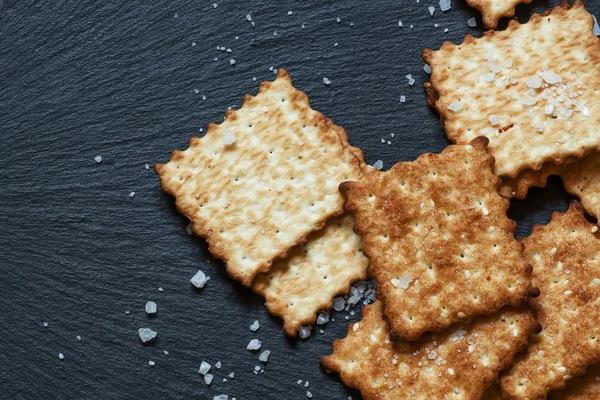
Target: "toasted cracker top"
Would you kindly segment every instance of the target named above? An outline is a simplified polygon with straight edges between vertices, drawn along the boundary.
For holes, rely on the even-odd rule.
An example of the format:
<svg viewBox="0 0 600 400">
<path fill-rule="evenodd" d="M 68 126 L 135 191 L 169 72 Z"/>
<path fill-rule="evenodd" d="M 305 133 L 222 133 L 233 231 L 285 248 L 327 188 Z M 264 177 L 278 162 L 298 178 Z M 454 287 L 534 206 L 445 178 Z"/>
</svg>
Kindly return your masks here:
<svg viewBox="0 0 600 400">
<path fill-rule="evenodd" d="M 265 305 L 271 313 L 282 318 L 285 333 L 289 336 L 295 336 L 301 325 L 312 325 L 316 319 L 316 312 L 322 309 L 332 309 L 334 296 L 349 292 L 351 284 L 355 281 L 366 278 L 369 261 L 362 252 L 362 238 L 353 231 L 354 219 L 351 215 L 346 214 L 328 220 L 323 229 L 310 235 L 305 245 L 293 248 L 286 259 L 276 261 L 268 273 L 257 275 L 252 288 L 266 299 Z"/>
<path fill-rule="evenodd" d="M 499 176 L 515 178 L 520 171 L 527 169 L 538 170 L 547 160 L 558 164 L 570 156 L 582 157 L 589 152 L 600 147 L 600 76 L 597 69 L 600 64 L 600 39 L 592 34 L 593 19 L 580 0 L 576 0 L 572 6 L 564 2 L 545 15 L 534 14 L 528 23 L 522 25 L 512 20 L 505 31 L 490 31 L 478 39 L 468 35 L 460 46 L 446 41 L 438 51 L 424 50 L 423 57 L 432 68 L 431 82 L 426 84 L 431 105 L 438 110 L 449 139 L 456 143 L 467 143 L 477 136 L 484 135 L 490 139 L 488 150 L 497 160 L 493 171 Z"/>
<path fill-rule="evenodd" d="M 360 390 L 365 400 L 432 399 L 480 400 L 487 386 L 494 381 L 501 370 L 511 363 L 513 356 L 527 344 L 527 337 L 537 326 L 529 311 L 513 309 L 504 309 L 494 316 L 481 317 L 468 324 L 458 324 L 441 333 L 425 335 L 415 343 L 389 341 L 390 330 L 382 315 L 383 303 L 377 300 L 374 304 L 364 307 L 362 320 L 349 326 L 347 338 L 334 341 L 332 354 L 321 359 L 322 365 L 327 369 L 339 372 L 344 384 Z"/>
<path fill-rule="evenodd" d="M 467 3 L 481 12 L 484 25 L 488 28 L 495 29 L 499 20 L 504 17 L 510 17 L 514 16 L 516 6 L 521 3 L 530 3 L 532 0 L 467 0 Z"/>
<path fill-rule="evenodd" d="M 492 173 L 493 158 L 485 152 L 486 139 L 482 137 L 465 146 L 457 145 L 449 146 L 440 154 L 424 154 L 413 162 L 402 162 L 393 166 L 389 172 L 371 171 L 361 182 L 345 182 L 339 187 L 348 197 L 347 209 L 356 216 L 356 231 L 362 234 L 364 241 L 363 251 L 371 260 L 371 273 L 378 281 L 378 296 L 385 304 L 384 313 L 395 336 L 405 340 L 414 340 L 427 331 L 441 331 L 455 322 L 483 314 L 492 314 L 505 305 L 520 305 L 528 295 L 530 270 L 522 256 L 522 246 L 512 237 L 516 224 L 505 216 L 510 202 L 498 195 L 497 190 L 501 180 Z"/>
<path fill-rule="evenodd" d="M 267 271 L 275 259 L 284 257 L 293 246 L 304 242 L 309 233 L 320 229 L 329 217 L 340 214 L 343 210 L 344 199 L 337 189 L 340 182 L 350 179 L 359 179 L 364 163 L 361 150 L 349 146 L 345 131 L 318 112 L 311 109 L 306 94 L 293 88 L 288 72 L 280 68 L 274 82 L 262 82 L 257 97 L 246 95 L 241 110 L 227 110 L 225 121 L 219 125 L 210 124 L 204 137 L 191 139 L 189 148 L 184 151 L 174 151 L 169 163 L 155 165 L 164 190 L 175 196 L 178 210 L 193 221 L 195 233 L 208 241 L 211 253 L 226 262 L 228 274 L 249 286 L 257 273 Z"/>
<path fill-rule="evenodd" d="M 587 213 L 593 216 L 600 221 L 600 153 L 596 152 L 588 155 L 582 159 L 565 167 L 561 174 L 565 189 L 571 194 L 579 197 L 584 208 Z"/>
<path fill-rule="evenodd" d="M 502 392 L 514 399 L 544 399 L 549 390 L 563 388 L 570 378 L 583 374 L 588 366 L 600 362 L 600 270 L 600 234 L 584 217 L 580 204 L 574 201 L 566 213 L 554 213 L 549 225 L 534 227 L 532 235 L 523 241 L 525 248 L 525 256 L 533 267 L 532 284 L 541 290 L 540 297 L 530 300 L 534 315 L 543 328 L 542 332 L 531 340 L 528 352 L 520 358 L 501 380 Z"/>
<path fill-rule="evenodd" d="M 548 397 L 551 400 L 600 400 L 600 365 L 596 365 L 589 368 L 584 375 L 573 379 L 568 382 L 565 389 L 559 391 L 551 392 Z"/>
</svg>

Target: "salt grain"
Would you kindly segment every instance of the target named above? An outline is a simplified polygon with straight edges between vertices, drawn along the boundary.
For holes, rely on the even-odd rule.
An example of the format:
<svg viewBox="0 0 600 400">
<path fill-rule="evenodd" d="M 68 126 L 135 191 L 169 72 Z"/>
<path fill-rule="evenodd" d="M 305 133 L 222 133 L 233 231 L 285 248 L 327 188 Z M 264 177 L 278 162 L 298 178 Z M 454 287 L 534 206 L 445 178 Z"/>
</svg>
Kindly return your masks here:
<svg viewBox="0 0 600 400">
<path fill-rule="evenodd" d="M 309 337 L 311 335 L 312 327 L 313 326 L 303 326 L 299 329 L 298 334 L 301 339 L 305 339 Z"/>
<path fill-rule="evenodd" d="M 594 22 L 593 29 L 592 31 L 595 36 L 600 36 L 600 25 L 597 20 L 597 18 L 593 15 L 592 15 Z"/>
<path fill-rule="evenodd" d="M 210 385 L 211 384 L 213 379 L 213 375 L 211 374 L 207 374 L 205 375 L 204 376 L 204 380 L 206 385 Z"/>
<path fill-rule="evenodd" d="M 431 74 L 432 72 L 432 71 L 431 67 L 427 64 L 425 64 L 423 68 L 424 70 L 427 74 Z"/>
<path fill-rule="evenodd" d="M 250 327 L 250 330 L 254 332 L 258 330 L 260 326 L 258 319 L 257 321 L 256 319 Z"/>
<path fill-rule="evenodd" d="M 133 191 L 131 193 L 130 191 L 129 197 L 132 198 L 134 197 L 136 193 Z"/>
<path fill-rule="evenodd" d="M 407 74 L 409 75 L 406 75 L 407 80 L 408 78 L 408 83 L 410 86 L 414 85 L 415 81 L 415 78 L 414 80 L 411 74 Z"/>
<path fill-rule="evenodd" d="M 535 75 L 528 79 L 527 83 L 526 83 L 529 88 L 536 89 L 541 87 L 542 86 L 542 82 L 539 76 Z"/>
<path fill-rule="evenodd" d="M 339 312 L 340 311 L 344 310 L 345 306 L 345 302 L 343 298 L 344 297 L 335 297 L 333 301 L 333 306 L 335 310 Z"/>
<path fill-rule="evenodd" d="M 63 353 L 59 353 L 59 359 L 63 360 L 64 358 L 64 357 Z"/>
<path fill-rule="evenodd" d="M 271 351 L 269 350 L 264 350 L 259 356 L 259 361 L 264 362 L 266 363 L 268 360 L 271 353 Z"/>
<path fill-rule="evenodd" d="M 247 347 L 247 350 L 251 351 L 255 351 L 260 349 L 261 347 L 261 342 L 257 339 L 252 339 L 249 343 Z"/>
<path fill-rule="evenodd" d="M 433 16 L 435 11 L 435 7 L 431 6 L 429 6 L 428 9 L 431 16 Z"/>
<path fill-rule="evenodd" d="M 211 369 L 211 365 L 208 363 L 204 361 L 202 361 L 200 366 L 199 369 L 199 373 L 203 375 L 206 375 L 209 371 Z"/>
<path fill-rule="evenodd" d="M 102 157 L 99 155 L 97 155 L 94 159 L 96 163 L 101 163 L 102 161 Z"/>
<path fill-rule="evenodd" d="M 151 360 L 148 362 L 149 366 L 155 366 L 155 362 Z"/>
<path fill-rule="evenodd" d="M 451 0 L 440 0 L 439 3 L 439 5 L 442 12 L 447 11 L 451 9 Z"/>
<path fill-rule="evenodd" d="M 251 22 L 252 21 L 252 17 L 251 14 L 246 14 L 246 17 L 247 21 Z"/>
<path fill-rule="evenodd" d="M 542 71 L 542 76 L 543 80 L 549 84 L 554 84 L 561 83 L 562 81 L 562 77 L 553 71 L 548 70 L 543 72 Z"/>
<path fill-rule="evenodd" d="M 323 78 L 323 83 L 326 85 L 330 85 L 331 83 L 331 82 L 328 78 L 324 77 Z"/>
<path fill-rule="evenodd" d="M 406 101 L 406 97 L 403 95 L 400 96 L 400 101 L 401 103 L 405 103 Z"/>
<path fill-rule="evenodd" d="M 476 19 L 473 17 L 474 18 L 470 18 L 467 22 L 468 26 L 471 27 L 476 27 L 477 25 Z"/>
<path fill-rule="evenodd" d="M 148 315 L 153 315 L 157 313 L 157 305 L 156 303 L 152 301 L 148 301 L 145 306 L 145 310 Z"/>
<path fill-rule="evenodd" d="M 229 399 L 228 395 L 222 394 L 221 395 L 215 396 L 214 395 L 213 400 L 227 400 Z"/>
<path fill-rule="evenodd" d="M 382 160 L 378 160 L 373 164 L 373 168 L 375 168 L 377 170 L 381 170 L 383 167 L 383 162 Z"/>
<path fill-rule="evenodd" d="M 231 63 L 229 64 L 233 66 L 234 65 L 235 65 L 236 62 L 235 59 L 231 58 L 229 62 Z"/>
<path fill-rule="evenodd" d="M 457 112 L 462 110 L 463 108 L 460 102 L 456 101 L 453 101 L 448 107 L 449 110 Z"/>
<path fill-rule="evenodd" d="M 316 324 L 321 325 L 328 323 L 330 319 L 329 314 L 325 312 L 322 312 L 318 314 L 317 320 Z"/>
<path fill-rule="evenodd" d="M 199 270 L 191 279 L 190 282 L 197 288 L 203 288 L 205 285 L 210 279 L 210 277 L 206 275 L 203 271 Z"/>
<path fill-rule="evenodd" d="M 157 334 L 157 332 L 152 330 L 149 328 L 139 328 L 138 331 L 139 336 L 143 343 L 145 343 L 149 342 L 155 338 L 156 338 Z"/>
<path fill-rule="evenodd" d="M 225 128 L 222 131 L 222 136 L 223 144 L 227 146 L 232 144 L 236 142 L 236 138 L 234 133 L 231 129 Z"/>
</svg>

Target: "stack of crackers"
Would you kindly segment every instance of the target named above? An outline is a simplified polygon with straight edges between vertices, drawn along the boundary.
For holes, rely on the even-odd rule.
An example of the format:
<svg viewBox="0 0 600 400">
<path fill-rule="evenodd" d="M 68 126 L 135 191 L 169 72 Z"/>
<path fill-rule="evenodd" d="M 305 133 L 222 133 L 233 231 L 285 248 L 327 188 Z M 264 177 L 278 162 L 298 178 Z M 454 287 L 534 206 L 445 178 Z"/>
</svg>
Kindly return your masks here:
<svg viewBox="0 0 600 400">
<path fill-rule="evenodd" d="M 600 210 L 600 40 L 592 34 L 593 19 L 580 0 L 565 2 L 545 15 L 534 15 L 526 25 L 511 21 L 505 31 L 488 31 L 480 40 L 468 35 L 460 46 L 445 42 L 439 51 L 424 50 L 424 59 L 432 67 L 431 81 L 425 85 L 430 105 L 436 109 L 452 144 L 439 154 L 424 154 L 414 161 L 398 163 L 385 173 L 366 166 L 362 152 L 349 144 L 346 131 L 309 106 L 307 95 L 293 88 L 288 72 L 280 69 L 274 82 L 264 82 L 257 97 L 247 96 L 241 109 L 227 112 L 224 123 L 210 125 L 205 137 L 192 139 L 188 150 L 174 152 L 169 163 L 156 165 L 164 189 L 175 197 L 178 210 L 193 222 L 194 232 L 208 241 L 210 251 L 225 262 L 229 275 L 265 297 L 268 311 L 282 318 L 285 333 L 293 337 L 302 326 L 314 323 L 318 310 L 331 308 L 334 296 L 348 292 L 352 282 L 369 276 L 377 281 L 377 301 L 364 307 L 362 320 L 349 326 L 347 337 L 334 342 L 333 353 L 320 361 L 327 370 L 337 371 L 346 385 L 359 389 L 365 399 L 600 399 L 600 231 L 583 213 L 599 218 Z M 543 186 L 549 174 L 560 174 L 568 191 L 579 197 L 565 213 L 555 213 L 548 225 L 534 227 L 531 237 L 517 241 L 514 236 L 516 224 L 506 216 L 510 197 L 524 197 L 531 186 Z M 494 28 L 501 16 L 513 15 L 516 1 L 474 0 L 468 2 L 482 10 L 486 24 Z"/>
</svg>

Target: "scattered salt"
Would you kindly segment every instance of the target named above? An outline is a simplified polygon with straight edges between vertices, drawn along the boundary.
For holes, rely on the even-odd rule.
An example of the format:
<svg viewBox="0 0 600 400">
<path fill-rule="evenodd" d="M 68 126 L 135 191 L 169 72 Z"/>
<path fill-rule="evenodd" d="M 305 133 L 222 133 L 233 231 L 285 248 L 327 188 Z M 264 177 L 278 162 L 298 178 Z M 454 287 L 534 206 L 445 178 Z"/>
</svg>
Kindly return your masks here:
<svg viewBox="0 0 600 400">
<path fill-rule="evenodd" d="M 203 375 L 206 375 L 211 368 L 211 365 L 204 361 L 202 361 L 199 369 L 199 373 Z"/>
<path fill-rule="evenodd" d="M 440 0 L 439 3 L 440 8 L 443 12 L 451 9 L 451 0 Z"/>
<path fill-rule="evenodd" d="M 414 85 L 415 81 L 415 78 L 414 80 L 411 74 L 408 74 L 409 75 L 406 75 L 407 80 L 408 78 L 408 82 L 410 86 Z"/>
<path fill-rule="evenodd" d="M 311 392 L 309 391 L 306 392 L 306 397 L 308 398 L 312 398 L 313 396 Z"/>
<path fill-rule="evenodd" d="M 131 193 L 130 191 L 129 197 L 132 198 L 134 197 L 136 193 L 133 191 Z"/>
<path fill-rule="evenodd" d="M 157 313 L 157 305 L 156 303 L 152 301 L 148 301 L 145 306 L 145 310 L 148 315 L 153 315 Z"/>
<path fill-rule="evenodd" d="M 313 326 L 303 326 L 299 329 L 298 334 L 301 339 L 305 339 L 309 337 L 311 335 L 312 327 Z"/>
<path fill-rule="evenodd" d="M 215 396 L 214 395 L 213 400 L 227 400 L 229 399 L 228 395 L 222 394 L 221 395 Z"/>
<path fill-rule="evenodd" d="M 288 14 L 286 14 L 290 16 L 293 15 L 293 11 L 288 11 Z"/>
<path fill-rule="evenodd" d="M 594 22 L 593 30 L 592 31 L 595 36 L 600 36 L 600 24 L 599 24 L 597 19 L 596 16 L 592 15 Z"/>
<path fill-rule="evenodd" d="M 539 76 L 535 75 L 528 79 L 527 84 L 526 82 L 528 88 L 535 89 L 539 88 L 542 86 L 542 82 Z"/>
<path fill-rule="evenodd" d="M 406 289 L 410 286 L 408 285 L 413 281 L 411 277 L 406 273 L 404 273 L 401 277 L 397 279 L 398 287 L 403 288 L 401 289 Z"/>
<path fill-rule="evenodd" d="M 250 330 L 254 332 L 258 330 L 260 327 L 259 321 L 257 320 L 256 319 L 250 327 Z"/>
<path fill-rule="evenodd" d="M 236 142 L 236 138 L 234 133 L 231 129 L 225 128 L 222 131 L 222 136 L 223 144 L 227 146 L 232 144 Z"/>
<path fill-rule="evenodd" d="M 80 340 L 82 339 L 80 335 L 77 335 L 76 338 L 78 341 L 82 341 Z"/>
<path fill-rule="evenodd" d="M 229 62 L 231 63 L 229 64 L 233 66 L 234 65 L 235 65 L 236 62 L 235 59 L 231 58 Z"/>
<path fill-rule="evenodd" d="M 456 101 L 453 101 L 448 107 L 449 110 L 457 112 L 457 111 L 461 111 L 463 108 L 460 102 Z"/>
<path fill-rule="evenodd" d="M 474 18 L 470 18 L 467 22 L 468 26 L 471 27 L 476 27 L 477 25 L 476 19 L 473 17 Z"/>
<path fill-rule="evenodd" d="M 46 327 L 48 327 L 49 323 L 48 325 L 48 322 L 43 322 L 43 326 Z"/>
<path fill-rule="evenodd" d="M 190 282 L 197 288 L 203 288 L 205 285 L 210 279 L 210 277 L 206 275 L 203 271 L 199 270 L 191 279 Z"/>
<path fill-rule="evenodd" d="M 210 385 L 212 383 L 213 379 L 213 375 L 211 374 L 207 374 L 205 375 L 204 376 L 204 380 L 206 385 Z"/>
<path fill-rule="evenodd" d="M 431 6 L 429 6 L 428 9 L 431 16 L 433 16 L 435 11 L 435 7 Z"/>
<path fill-rule="evenodd" d="M 144 167 L 145 167 L 146 170 L 149 170 L 149 166 L 150 167 L 148 163 L 146 163 Z"/>
<path fill-rule="evenodd" d="M 143 343 L 145 343 L 149 342 L 155 338 L 156 338 L 157 334 L 157 332 L 152 330 L 149 328 L 139 328 L 138 331 L 139 336 Z"/>
<path fill-rule="evenodd" d="M 430 66 L 427 64 L 425 64 L 423 68 L 424 70 L 427 74 L 431 74 L 432 70 Z"/>
<path fill-rule="evenodd" d="M 330 318 L 329 315 L 329 313 L 325 312 L 321 312 L 320 314 L 319 312 L 317 319 L 317 323 L 318 325 L 322 325 L 328 323 Z"/>
<path fill-rule="evenodd" d="M 492 126 L 496 126 L 500 124 L 500 120 L 498 116 L 496 115 L 489 115 L 488 118 Z"/>
<path fill-rule="evenodd" d="M 193 233 L 193 223 L 191 220 L 188 225 L 187 225 L 185 229 L 187 234 L 191 236 Z"/>
<path fill-rule="evenodd" d="M 268 361 L 271 351 L 269 350 L 264 350 L 259 356 L 259 360 L 266 363 Z"/>
<path fill-rule="evenodd" d="M 382 160 L 378 160 L 373 164 L 373 168 L 378 169 L 376 170 L 381 170 L 383 168 L 383 164 Z"/>
<path fill-rule="evenodd" d="M 345 302 L 343 298 L 344 297 L 335 297 L 333 301 L 333 306 L 335 310 L 339 312 L 340 311 L 344 310 L 345 306 Z"/>
<path fill-rule="evenodd" d="M 401 103 L 405 103 L 406 101 L 406 97 L 403 95 L 400 96 L 400 101 Z"/>
<path fill-rule="evenodd" d="M 249 343 L 247 347 L 247 350 L 251 351 L 255 351 L 260 349 L 261 347 L 261 342 L 257 339 L 252 339 Z"/>
<path fill-rule="evenodd" d="M 98 155 L 94 158 L 94 159 L 96 163 L 101 163 L 102 161 L 102 156 Z"/>
<path fill-rule="evenodd" d="M 216 368 L 219 369 L 221 368 L 222 364 L 220 361 L 217 361 L 215 365 Z"/>
<path fill-rule="evenodd" d="M 246 14 L 246 17 L 247 21 L 251 22 L 252 21 L 252 17 L 251 14 Z"/>
<path fill-rule="evenodd" d="M 398 21 L 398 26 L 401 27 L 403 27 L 403 24 L 401 20 Z"/>
<path fill-rule="evenodd" d="M 328 78 L 324 77 L 323 76 L 323 81 L 325 85 L 330 85 L 331 83 L 331 82 Z"/>
<path fill-rule="evenodd" d="M 543 72 L 542 71 L 542 76 L 543 80 L 549 84 L 554 84 L 561 83 L 562 81 L 562 77 L 553 71 L 548 70 Z"/>
<path fill-rule="evenodd" d="M 149 363 L 148 361 L 149 366 L 155 366 L 155 361 L 150 360 Z"/>
<path fill-rule="evenodd" d="M 59 353 L 59 359 L 63 360 L 64 358 L 64 357 L 63 353 Z"/>
</svg>

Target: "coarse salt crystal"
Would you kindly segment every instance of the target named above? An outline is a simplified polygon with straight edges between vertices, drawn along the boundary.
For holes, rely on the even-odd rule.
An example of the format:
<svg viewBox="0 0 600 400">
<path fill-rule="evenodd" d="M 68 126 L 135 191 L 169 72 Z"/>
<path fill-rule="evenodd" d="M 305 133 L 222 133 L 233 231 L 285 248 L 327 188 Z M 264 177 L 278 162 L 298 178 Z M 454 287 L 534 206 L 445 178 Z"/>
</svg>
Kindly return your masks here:
<svg viewBox="0 0 600 400">
<path fill-rule="evenodd" d="M 406 97 L 403 95 L 400 96 L 400 101 L 401 103 L 405 103 L 406 101 Z"/>
<path fill-rule="evenodd" d="M 477 25 L 476 19 L 473 17 L 474 18 L 470 18 L 467 22 L 468 26 L 471 27 L 476 27 Z"/>
<path fill-rule="evenodd" d="M 397 279 L 398 288 L 399 287 L 403 289 L 407 289 L 408 288 L 410 283 L 413 281 L 411 277 L 406 273 L 404 273 L 401 277 Z"/>
<path fill-rule="evenodd" d="M 204 273 L 203 271 L 199 270 L 190 280 L 190 281 L 195 287 L 199 289 L 204 287 L 205 285 L 211 278 Z"/>
<path fill-rule="evenodd" d="M 333 301 L 333 306 L 335 310 L 339 312 L 340 311 L 344 310 L 345 306 L 345 302 L 343 298 L 344 297 L 335 297 Z"/>
<path fill-rule="evenodd" d="M 201 365 L 199 368 L 199 373 L 203 375 L 206 375 L 209 371 L 211 369 L 211 365 L 208 363 L 202 360 Z"/>
<path fill-rule="evenodd" d="M 491 72 L 496 73 L 500 73 L 503 69 L 502 65 L 492 60 L 489 60 L 487 64 L 487 67 Z"/>
<path fill-rule="evenodd" d="M 551 115 L 554 111 L 555 107 L 551 104 L 549 104 L 544 107 L 544 111 L 546 115 Z"/>
<path fill-rule="evenodd" d="M 248 22 L 249 20 L 249 22 L 252 21 L 252 17 L 251 14 L 246 14 L 246 18 Z"/>
<path fill-rule="evenodd" d="M 408 82 L 410 86 L 414 85 L 415 81 L 415 78 L 414 80 L 411 74 L 408 74 L 409 75 L 406 75 L 407 80 L 408 78 Z"/>
<path fill-rule="evenodd" d="M 259 350 L 261 347 L 261 342 L 257 339 L 252 339 L 249 343 L 247 347 L 247 350 L 252 351 Z"/>
<path fill-rule="evenodd" d="M 449 110 L 457 112 L 462 110 L 463 108 L 460 102 L 456 101 L 453 101 L 448 107 Z"/>
<path fill-rule="evenodd" d="M 403 24 L 401 20 L 398 21 L 398 26 L 401 27 L 403 27 Z"/>
<path fill-rule="evenodd" d="M 157 332 L 152 330 L 149 328 L 139 328 L 138 331 L 139 336 L 143 343 L 146 343 L 152 340 L 157 336 Z"/>
<path fill-rule="evenodd" d="M 131 193 L 130 191 L 129 197 L 132 198 L 134 197 L 136 193 L 133 191 Z"/>
<path fill-rule="evenodd" d="M 331 83 L 330 79 L 326 78 L 328 77 L 323 77 L 323 83 L 326 85 L 330 85 Z"/>
<path fill-rule="evenodd" d="M 254 332 L 258 330 L 260 327 L 259 321 L 257 320 L 255 320 L 250 327 L 250 330 Z"/>
<path fill-rule="evenodd" d="M 155 366 L 155 361 L 150 360 L 149 363 L 148 361 L 149 366 Z"/>
<path fill-rule="evenodd" d="M 541 87 L 542 85 L 542 81 L 540 77 L 536 75 L 535 75 L 528 79 L 526 84 L 528 88 L 536 89 Z"/>
<path fill-rule="evenodd" d="M 320 314 L 319 312 L 317 319 L 317 323 L 318 325 L 322 325 L 328 323 L 330 319 L 328 314 L 321 312 Z"/>
<path fill-rule="evenodd" d="M 591 228 L 591 232 L 594 233 L 598 232 L 599 229 L 597 225 L 595 225 Z"/>
<path fill-rule="evenodd" d="M 521 103 L 525 105 L 533 105 L 537 103 L 537 99 L 531 96 L 527 95 L 521 99 Z"/>
<path fill-rule="evenodd" d="M 94 158 L 94 159 L 96 163 L 101 163 L 102 161 L 102 156 L 98 155 Z"/>
<path fill-rule="evenodd" d="M 213 379 L 213 375 L 211 374 L 207 374 L 205 375 L 204 376 L 204 380 L 206 385 L 210 385 L 211 384 Z"/>
<path fill-rule="evenodd" d="M 148 301 L 145 306 L 145 310 L 148 315 L 153 315 L 157 313 L 157 305 L 156 303 L 152 301 Z"/>
<path fill-rule="evenodd" d="M 59 353 L 59 359 L 63 360 L 64 358 L 64 354 L 63 353 Z"/>
<path fill-rule="evenodd" d="M 376 170 L 381 170 L 383 167 L 383 162 L 382 160 L 378 160 L 373 164 L 373 168 L 378 169 Z"/>
<path fill-rule="evenodd" d="M 427 74 L 431 74 L 432 72 L 432 71 L 431 67 L 427 64 L 425 64 L 423 68 L 424 70 Z"/>
<path fill-rule="evenodd" d="M 500 124 L 500 120 L 498 116 L 496 115 L 489 115 L 488 118 L 492 126 L 496 126 Z"/>
<path fill-rule="evenodd" d="M 562 81 L 562 77 L 553 71 L 548 70 L 543 72 L 542 71 L 542 76 L 543 80 L 549 84 L 554 84 L 561 83 Z"/>
<path fill-rule="evenodd" d="M 236 64 L 235 58 L 234 60 L 233 58 L 229 60 L 230 65 L 232 65 L 232 66 Z"/>
<path fill-rule="evenodd" d="M 271 353 L 271 351 L 269 350 L 264 350 L 259 356 L 259 361 L 264 362 L 266 363 L 268 360 Z"/>
<path fill-rule="evenodd" d="M 451 9 L 451 0 L 440 0 L 439 3 L 440 8 L 442 12 L 447 11 Z"/>
<path fill-rule="evenodd" d="M 592 31 L 595 36 L 600 36 L 600 25 L 597 20 L 596 16 L 592 15 L 594 22 L 594 23 Z"/>
<path fill-rule="evenodd" d="M 232 144 L 236 142 L 236 138 L 234 133 L 231 129 L 225 128 L 222 131 L 222 136 L 223 144 L 227 146 Z"/>
<path fill-rule="evenodd" d="M 313 326 L 303 326 L 299 328 L 298 334 L 301 339 L 305 339 L 307 338 L 311 335 L 312 327 Z"/>
<path fill-rule="evenodd" d="M 493 82 L 495 79 L 495 73 L 491 72 L 490 73 L 486 73 L 482 75 L 482 79 L 487 82 Z"/>
<path fill-rule="evenodd" d="M 428 9 L 431 16 L 433 16 L 435 11 L 435 7 L 431 6 L 429 6 Z"/>
<path fill-rule="evenodd" d="M 222 394 L 220 395 L 215 396 L 214 395 L 213 400 L 227 400 L 229 399 L 228 395 Z"/>
</svg>

